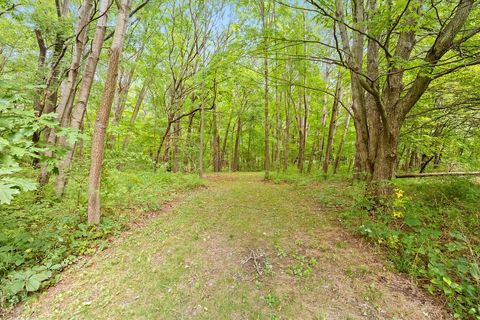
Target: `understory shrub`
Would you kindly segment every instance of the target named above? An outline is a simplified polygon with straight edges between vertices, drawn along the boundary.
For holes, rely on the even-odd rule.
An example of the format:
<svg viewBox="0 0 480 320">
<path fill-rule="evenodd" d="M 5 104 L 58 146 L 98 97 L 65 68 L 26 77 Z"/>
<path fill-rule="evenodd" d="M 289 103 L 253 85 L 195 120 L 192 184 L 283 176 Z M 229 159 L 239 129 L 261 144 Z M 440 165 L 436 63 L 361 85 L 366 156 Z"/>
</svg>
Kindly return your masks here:
<svg viewBox="0 0 480 320">
<path fill-rule="evenodd" d="M 99 226 L 91 226 L 86 223 L 86 190 L 87 170 L 82 170 L 74 173 L 70 179 L 66 195 L 61 199 L 56 198 L 52 190 L 52 186 L 48 185 L 43 189 L 41 198 L 33 191 L 20 194 L 10 205 L 0 205 L 0 316 L 1 311 L 26 298 L 29 293 L 37 291 L 59 281 L 59 271 L 71 264 L 80 256 L 89 255 L 108 246 L 108 238 L 119 233 L 127 226 L 128 222 L 140 217 L 142 213 L 159 208 L 161 204 L 173 198 L 177 192 L 200 186 L 201 182 L 197 175 L 181 174 L 174 174 L 162 171 L 143 171 L 106 169 L 103 176 L 102 187 L 102 218 Z"/>
<path fill-rule="evenodd" d="M 397 180 L 394 207 L 391 212 L 373 216 L 364 210 L 366 199 L 359 199 L 354 206 L 343 215 L 343 219 L 347 224 L 372 241 L 386 249 L 388 259 L 400 271 L 417 278 L 430 293 L 443 295 L 456 318 L 467 319 L 480 319 L 480 240 L 478 230 L 480 230 L 480 186 L 472 179 L 460 178 L 436 179 Z"/>
</svg>

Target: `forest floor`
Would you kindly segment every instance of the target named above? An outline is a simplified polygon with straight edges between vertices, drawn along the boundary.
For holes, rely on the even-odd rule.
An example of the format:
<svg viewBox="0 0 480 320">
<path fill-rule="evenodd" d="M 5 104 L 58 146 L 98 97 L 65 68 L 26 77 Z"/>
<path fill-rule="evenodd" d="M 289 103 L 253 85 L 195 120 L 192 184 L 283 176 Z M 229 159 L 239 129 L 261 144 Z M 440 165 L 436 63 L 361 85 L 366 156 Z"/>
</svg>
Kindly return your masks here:
<svg viewBox="0 0 480 320">
<path fill-rule="evenodd" d="M 344 230 L 338 221 L 339 206 L 325 206 L 309 196 L 311 188 L 262 181 L 262 174 L 244 173 L 209 175 L 206 186 L 164 207 L 162 212 L 116 239 L 108 249 L 94 256 L 83 259 L 63 273 L 61 282 L 16 308 L 10 319 L 276 319 L 448 319 L 442 306 L 425 294 L 413 283 L 403 276 L 387 271 L 381 255 L 368 244 Z M 321 192 L 324 187 L 320 184 L 314 192 Z"/>
</svg>

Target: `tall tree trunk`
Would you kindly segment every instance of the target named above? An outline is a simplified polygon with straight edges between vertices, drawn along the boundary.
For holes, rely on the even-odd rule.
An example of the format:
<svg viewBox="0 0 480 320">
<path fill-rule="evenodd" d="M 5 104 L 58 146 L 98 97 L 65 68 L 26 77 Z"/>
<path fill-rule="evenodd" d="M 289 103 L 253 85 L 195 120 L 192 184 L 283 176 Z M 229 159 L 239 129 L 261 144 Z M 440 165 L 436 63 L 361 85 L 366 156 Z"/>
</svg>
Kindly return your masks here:
<svg viewBox="0 0 480 320">
<path fill-rule="evenodd" d="M 338 111 L 339 103 L 342 97 L 341 80 L 341 73 L 339 72 L 336 85 L 334 100 L 332 106 L 332 111 L 330 121 L 326 148 L 325 157 L 323 164 L 323 172 L 325 175 L 328 173 L 328 169 L 330 162 L 336 126 L 337 116 Z"/>
<path fill-rule="evenodd" d="M 91 51 L 87 59 L 83 75 L 76 106 L 73 111 L 70 126 L 73 130 L 79 131 L 82 127 L 89 97 L 102 47 L 104 40 L 108 15 L 108 10 L 110 6 L 111 0 L 101 0 L 99 4 L 99 16 L 97 22 L 95 34 L 92 44 Z M 60 163 L 59 168 L 59 173 L 55 181 L 55 191 L 58 197 L 63 196 L 66 184 L 67 184 L 67 174 L 72 164 L 75 151 L 76 144 L 68 146 L 67 154 Z"/>
<path fill-rule="evenodd" d="M 47 53 L 47 47 L 44 40 L 43 36 L 40 30 L 36 29 L 35 32 L 36 37 L 39 51 L 38 62 L 38 75 L 41 75 L 45 66 L 46 57 Z M 43 105 L 41 101 L 40 97 L 42 93 L 42 89 L 37 89 L 34 98 L 34 109 L 36 117 L 40 117 L 43 111 Z M 33 134 L 32 139 L 32 144 L 37 145 L 40 140 L 41 130 L 36 130 Z M 34 157 L 32 164 L 37 169 L 39 165 L 39 157 Z M 35 155 L 39 156 L 38 153 Z"/>
<path fill-rule="evenodd" d="M 239 170 L 239 162 L 240 156 L 239 158 L 240 145 L 242 126 L 241 118 L 242 117 L 238 116 L 237 121 L 236 135 L 234 149 L 234 153 L 232 163 L 232 171 L 235 172 Z"/>
<path fill-rule="evenodd" d="M 74 97 L 74 94 L 78 76 L 80 69 L 81 61 L 86 43 L 87 37 L 88 25 L 91 15 L 94 2 L 93 0 L 84 0 L 79 12 L 79 20 L 77 25 L 75 46 L 73 52 L 71 65 L 68 71 L 67 81 L 62 91 L 60 102 L 57 109 L 59 122 L 62 127 L 68 126 L 71 115 Z"/>
<path fill-rule="evenodd" d="M 305 156 L 306 150 L 307 133 L 308 125 L 308 107 L 306 90 L 307 82 L 307 68 L 306 59 L 303 62 L 303 90 L 302 88 L 303 104 L 304 109 L 303 112 L 303 117 L 301 121 L 301 129 L 298 133 L 301 135 L 300 140 L 299 152 L 298 167 L 300 173 L 303 173 L 304 169 Z M 307 52 L 306 31 L 307 33 L 306 21 L 305 10 L 302 11 L 303 23 L 303 38 L 304 42 L 303 49 L 303 54 L 305 58 L 307 56 Z"/>
<path fill-rule="evenodd" d="M 179 171 L 179 148 L 181 124 L 181 120 L 180 119 L 175 122 L 174 133 L 173 145 L 172 168 L 172 172 L 176 173 L 177 172 Z"/>
<path fill-rule="evenodd" d="M 350 119 L 350 114 L 351 113 L 347 112 L 346 120 L 345 121 L 345 125 L 342 137 L 340 143 L 338 147 L 337 153 L 334 162 L 333 173 L 336 174 L 340 160 L 341 155 L 342 151 L 348 132 L 349 125 Z"/>
<path fill-rule="evenodd" d="M 283 171 L 287 171 L 289 163 L 289 155 L 290 133 L 290 109 L 287 97 L 287 92 L 285 92 L 285 127 L 283 143 L 284 142 L 283 148 L 284 147 Z"/>
<path fill-rule="evenodd" d="M 102 166 L 104 156 L 105 138 L 110 113 L 117 80 L 119 63 L 120 58 L 123 47 L 125 35 L 128 23 L 128 19 L 130 8 L 131 0 L 122 0 L 120 4 L 115 30 L 111 46 L 109 52 L 109 58 L 105 85 L 96 119 L 92 140 L 91 160 L 91 164 L 89 176 L 88 197 L 88 222 L 91 224 L 98 224 L 100 220 L 100 186 Z"/>
<path fill-rule="evenodd" d="M 203 80 L 202 83 L 202 99 L 200 113 L 200 123 L 199 144 L 199 174 L 200 178 L 204 178 L 204 168 L 203 164 L 204 160 L 204 128 L 205 100 L 205 80 Z"/>
<path fill-rule="evenodd" d="M 41 110 L 40 114 L 48 114 L 55 111 L 57 106 L 58 94 L 58 88 L 61 82 L 60 75 L 61 63 L 64 57 L 66 50 L 65 44 L 66 40 L 65 36 L 61 31 L 57 31 L 55 37 L 54 50 L 50 67 L 50 73 L 45 79 L 43 94 L 39 108 Z M 62 22 L 68 14 L 70 1 L 67 0 L 62 3 L 61 1 L 56 1 L 57 17 Z M 42 186 L 48 183 L 49 179 L 48 164 L 43 164 L 41 167 L 41 171 L 38 180 L 39 185 Z M 44 130 L 45 141 L 51 143 L 50 133 L 54 130 L 48 128 Z M 52 157 L 52 151 L 46 151 L 46 157 Z"/>
<path fill-rule="evenodd" d="M 214 107 L 213 110 L 213 119 L 212 123 L 213 135 L 213 139 L 212 143 L 213 149 L 213 156 L 212 158 L 213 162 L 213 166 L 214 172 L 219 172 L 220 154 L 220 142 L 217 117 L 216 107 Z"/>
<path fill-rule="evenodd" d="M 324 95 L 322 112 L 321 129 L 321 138 L 319 142 L 319 153 L 318 160 L 319 166 L 321 162 L 322 163 L 324 147 L 325 142 L 326 130 L 326 125 L 328 113 L 327 102 L 327 97 L 328 96 Z"/>
<path fill-rule="evenodd" d="M 269 134 L 270 129 L 269 126 L 269 83 L 268 85 L 269 77 L 268 50 L 268 13 L 265 7 L 267 5 L 262 0 L 261 8 L 262 24 L 263 32 L 265 33 L 264 38 L 264 62 L 263 60 L 264 68 L 264 162 L 265 178 L 268 179 L 269 178 L 270 164 L 270 157 Z"/>
<path fill-rule="evenodd" d="M 221 171 L 223 166 L 226 164 L 226 149 L 228 138 L 229 133 L 231 125 L 233 112 L 230 112 L 227 127 L 225 132 L 224 137 L 222 144 L 222 149 L 220 157 L 220 164 L 219 171 Z"/>
</svg>

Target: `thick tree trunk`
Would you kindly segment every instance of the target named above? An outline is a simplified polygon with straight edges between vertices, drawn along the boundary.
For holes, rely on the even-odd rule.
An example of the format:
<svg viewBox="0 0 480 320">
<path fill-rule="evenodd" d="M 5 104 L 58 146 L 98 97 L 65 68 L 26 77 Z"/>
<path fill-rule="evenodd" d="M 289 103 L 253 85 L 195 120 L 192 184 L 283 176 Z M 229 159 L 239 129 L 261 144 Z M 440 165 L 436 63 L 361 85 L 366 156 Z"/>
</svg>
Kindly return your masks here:
<svg viewBox="0 0 480 320">
<path fill-rule="evenodd" d="M 101 52 L 104 40 L 109 9 L 111 0 L 101 0 L 99 6 L 99 17 L 97 21 L 96 29 L 94 38 L 92 42 L 92 47 L 85 66 L 76 106 L 73 111 L 70 126 L 73 129 L 79 131 L 83 125 L 84 118 L 91 89 L 93 82 L 96 69 Z M 73 161 L 76 143 L 68 147 L 66 156 L 64 157 L 59 166 L 59 173 L 55 181 L 55 191 L 58 197 L 62 197 L 67 183 L 67 175 Z"/>
<path fill-rule="evenodd" d="M 400 133 L 400 128 L 396 127 L 390 133 L 382 131 L 376 152 L 376 156 L 373 161 L 371 174 L 368 180 L 367 192 L 377 207 L 390 208 L 392 199 L 391 196 L 393 193 L 393 186 L 390 181 L 395 175 L 395 169 L 397 157 L 397 149 Z"/>
<path fill-rule="evenodd" d="M 105 138 L 110 113 L 117 80 L 119 63 L 120 58 L 123 47 L 125 35 L 127 27 L 131 1 L 129 0 L 122 0 L 120 4 L 115 30 L 111 46 L 109 52 L 109 58 L 105 85 L 96 119 L 92 140 L 91 161 L 88 190 L 88 222 L 91 224 L 98 224 L 100 220 L 100 186 L 102 166 L 104 156 Z"/>
</svg>

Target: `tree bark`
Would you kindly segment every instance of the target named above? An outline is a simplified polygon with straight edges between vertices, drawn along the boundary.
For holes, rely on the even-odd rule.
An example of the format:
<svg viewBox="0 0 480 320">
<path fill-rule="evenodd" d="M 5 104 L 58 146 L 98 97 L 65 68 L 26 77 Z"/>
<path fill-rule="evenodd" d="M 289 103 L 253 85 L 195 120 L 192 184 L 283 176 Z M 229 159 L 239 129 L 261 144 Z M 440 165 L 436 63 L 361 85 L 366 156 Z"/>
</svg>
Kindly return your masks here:
<svg viewBox="0 0 480 320">
<path fill-rule="evenodd" d="M 265 178 L 269 180 L 270 162 L 269 130 L 269 82 L 269 74 L 268 51 L 268 19 L 267 15 L 268 13 L 265 7 L 265 2 L 262 0 L 261 5 L 262 27 L 264 34 L 264 59 L 263 63 L 264 69 L 264 164 Z"/>
<path fill-rule="evenodd" d="M 220 139 L 219 134 L 216 108 L 214 108 L 213 111 L 213 119 L 212 123 L 213 131 L 213 139 L 212 143 L 213 149 L 213 156 L 212 158 L 213 162 L 213 166 L 214 172 L 219 172 L 220 170 Z"/>
<path fill-rule="evenodd" d="M 99 17 L 97 21 L 96 29 L 94 38 L 92 42 L 92 47 L 85 66 L 76 106 L 73 111 L 70 124 L 70 128 L 79 131 L 82 127 L 92 85 L 99 58 L 101 53 L 106 27 L 108 16 L 108 10 L 110 6 L 111 0 L 101 0 L 99 4 Z M 75 142 L 74 144 L 68 146 L 67 154 L 60 163 L 59 168 L 59 173 L 55 181 L 55 191 L 58 197 L 63 196 L 66 184 L 67 184 L 67 174 L 72 164 L 76 146 Z"/>
<path fill-rule="evenodd" d="M 176 173 L 177 172 L 179 171 L 179 148 L 181 124 L 181 120 L 179 120 L 175 122 L 173 143 L 172 168 L 172 172 Z"/>
<path fill-rule="evenodd" d="M 226 164 L 226 150 L 229 132 L 230 130 L 232 119 L 232 112 L 230 112 L 228 122 L 227 127 L 225 131 L 224 137 L 223 139 L 221 152 L 220 159 L 219 171 L 221 171 L 223 166 Z"/>
<path fill-rule="evenodd" d="M 240 115 L 237 119 L 236 137 L 235 140 L 234 153 L 232 163 L 232 171 L 235 172 L 239 170 L 240 168 L 239 163 L 240 155 L 239 157 L 240 147 L 241 134 L 242 128 L 242 123 Z"/>
<path fill-rule="evenodd" d="M 289 160 L 289 155 L 290 133 L 290 106 L 287 98 L 287 94 L 285 91 L 285 124 L 284 137 L 283 141 L 284 143 L 283 147 L 284 151 L 283 168 L 283 172 L 288 170 Z"/>
<path fill-rule="evenodd" d="M 81 61 L 84 51 L 87 38 L 88 24 L 90 20 L 92 10 L 94 1 L 92 0 L 84 0 L 79 12 L 79 19 L 76 31 L 76 39 L 71 65 L 68 71 L 67 81 L 62 91 L 60 102 L 57 108 L 59 122 L 62 127 L 68 126 L 71 114 L 73 103 L 75 89 L 80 68 Z"/>
<path fill-rule="evenodd" d="M 130 0 L 121 0 L 116 25 L 111 47 L 110 46 L 106 81 L 99 108 L 96 120 L 92 139 L 91 164 L 89 176 L 88 195 L 88 220 L 89 224 L 98 224 L 100 221 L 100 186 L 102 166 L 104 156 L 105 138 L 110 113 L 118 75 L 119 62 L 124 42 L 131 2 Z"/>
<path fill-rule="evenodd" d="M 334 99 L 332 106 L 332 111 L 330 120 L 329 127 L 327 142 L 325 156 L 322 169 L 325 176 L 328 172 L 328 169 L 330 162 L 331 155 L 333 146 L 333 142 L 335 133 L 337 118 L 339 103 L 342 97 L 341 78 L 341 73 L 339 72 L 337 79 L 335 92 Z"/>
<path fill-rule="evenodd" d="M 347 113 L 346 119 L 345 121 L 345 125 L 342 137 L 340 143 L 338 147 L 337 153 L 334 161 L 333 174 L 336 174 L 340 160 L 342 150 L 347 137 L 350 119 L 350 113 Z"/>
<path fill-rule="evenodd" d="M 52 113 L 56 109 L 58 97 L 58 88 L 60 85 L 60 75 L 61 63 L 64 57 L 66 50 L 65 44 L 66 40 L 65 36 L 59 31 L 57 31 L 55 37 L 54 50 L 52 56 L 52 61 L 50 65 L 50 71 L 48 76 L 44 80 L 44 87 L 38 108 L 40 109 L 39 115 Z M 69 0 L 62 3 L 58 0 L 56 3 L 57 18 L 61 21 L 67 16 L 69 8 Z M 43 164 L 41 167 L 41 171 L 38 180 L 39 185 L 43 186 L 47 184 L 49 180 L 50 173 L 49 173 L 47 164 Z M 50 143 L 50 134 L 53 130 L 48 128 L 44 130 L 45 141 Z M 52 158 L 53 154 L 51 151 L 46 151 L 45 155 Z"/>
</svg>

